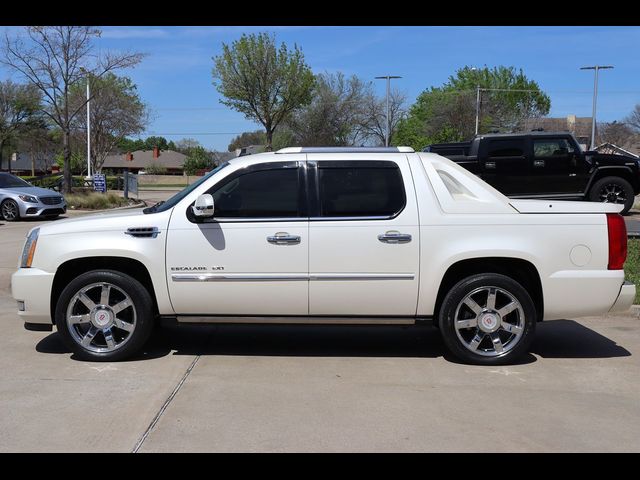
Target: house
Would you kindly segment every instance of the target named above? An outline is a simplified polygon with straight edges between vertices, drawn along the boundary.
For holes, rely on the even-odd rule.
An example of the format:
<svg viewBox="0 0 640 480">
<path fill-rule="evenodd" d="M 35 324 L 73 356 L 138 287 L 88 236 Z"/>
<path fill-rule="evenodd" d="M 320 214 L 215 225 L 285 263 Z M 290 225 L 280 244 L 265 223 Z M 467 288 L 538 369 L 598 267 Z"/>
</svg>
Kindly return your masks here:
<svg viewBox="0 0 640 480">
<path fill-rule="evenodd" d="M 110 170 L 117 174 L 122 174 L 126 168 L 132 173 L 138 173 L 142 170 L 146 170 L 151 166 L 157 166 L 166 169 L 166 174 L 173 175 L 183 175 L 184 163 L 187 156 L 181 153 L 171 150 L 167 150 L 161 151 L 157 146 L 150 150 L 140 150 L 107 156 L 101 168 Z"/>
<path fill-rule="evenodd" d="M 44 175 L 50 173 L 53 165 L 56 165 L 54 152 L 43 153 L 35 156 L 29 153 L 21 152 L 15 152 L 8 156 L 3 156 L 0 168 L 1 171 L 10 171 L 14 174 L 19 175 Z"/>
<path fill-rule="evenodd" d="M 589 150 L 591 143 L 592 117 L 576 117 L 576 115 L 570 115 L 558 118 L 550 117 L 530 118 L 523 121 L 519 128 L 520 131 L 527 132 L 540 129 L 551 132 L 568 131 L 574 135 L 583 150 Z"/>
</svg>

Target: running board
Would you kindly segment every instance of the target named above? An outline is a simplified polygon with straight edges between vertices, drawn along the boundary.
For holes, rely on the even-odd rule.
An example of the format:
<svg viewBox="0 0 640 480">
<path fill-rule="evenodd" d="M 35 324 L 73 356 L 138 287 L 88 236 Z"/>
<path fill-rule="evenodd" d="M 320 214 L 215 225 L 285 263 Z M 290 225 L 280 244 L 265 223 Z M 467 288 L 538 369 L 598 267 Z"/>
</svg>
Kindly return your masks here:
<svg viewBox="0 0 640 480">
<path fill-rule="evenodd" d="M 358 317 L 360 316 L 346 317 L 316 316 L 203 316 L 179 315 L 175 317 L 178 323 L 218 324 L 222 323 L 227 324 L 305 324 L 314 325 L 327 324 L 358 325 L 412 325 L 423 319 L 412 317 Z"/>
</svg>

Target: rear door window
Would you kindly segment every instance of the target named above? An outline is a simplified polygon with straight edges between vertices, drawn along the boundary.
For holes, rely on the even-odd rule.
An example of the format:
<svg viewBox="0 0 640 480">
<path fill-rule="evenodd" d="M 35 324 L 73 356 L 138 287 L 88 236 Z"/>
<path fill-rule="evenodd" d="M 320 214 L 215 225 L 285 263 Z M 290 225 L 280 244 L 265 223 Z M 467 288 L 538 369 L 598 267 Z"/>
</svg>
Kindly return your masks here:
<svg viewBox="0 0 640 480">
<path fill-rule="evenodd" d="M 321 217 L 382 217 L 387 218 L 395 216 L 404 208 L 406 201 L 405 191 L 401 173 L 397 163 L 390 161 L 319 161 L 318 166 L 319 212 Z"/>
</svg>

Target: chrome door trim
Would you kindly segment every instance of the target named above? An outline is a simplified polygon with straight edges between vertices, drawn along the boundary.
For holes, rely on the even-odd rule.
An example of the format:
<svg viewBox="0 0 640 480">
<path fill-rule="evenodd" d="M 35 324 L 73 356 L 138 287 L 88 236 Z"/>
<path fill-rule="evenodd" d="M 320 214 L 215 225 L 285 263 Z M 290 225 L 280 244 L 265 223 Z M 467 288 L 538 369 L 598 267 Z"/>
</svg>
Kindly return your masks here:
<svg viewBox="0 0 640 480">
<path fill-rule="evenodd" d="M 313 273 L 308 276 L 310 280 L 326 281 L 353 280 L 359 281 L 366 280 L 413 280 L 416 275 L 408 273 L 395 274 L 391 273 L 379 274 L 362 274 L 340 273 Z"/>
<path fill-rule="evenodd" d="M 411 325 L 415 324 L 415 318 L 411 317 L 341 317 L 337 316 L 325 317 L 303 316 L 204 316 L 177 315 L 176 318 L 178 323 L 210 323 L 215 324 L 219 323 L 238 324 L 308 324 L 312 325 L 317 324 L 370 325 Z"/>
<path fill-rule="evenodd" d="M 302 280 L 317 281 L 356 281 L 379 280 L 415 280 L 415 275 L 410 273 L 392 274 L 394 273 L 374 274 L 330 273 L 294 274 L 296 273 L 278 274 L 247 274 L 191 273 L 189 274 L 183 273 L 171 274 L 172 282 L 209 282 L 232 281 L 298 281 Z"/>
<path fill-rule="evenodd" d="M 309 276 L 306 274 L 227 274 L 205 273 L 201 273 L 197 274 L 172 274 L 171 277 L 173 282 L 207 282 L 230 281 L 291 281 L 308 280 Z"/>
</svg>

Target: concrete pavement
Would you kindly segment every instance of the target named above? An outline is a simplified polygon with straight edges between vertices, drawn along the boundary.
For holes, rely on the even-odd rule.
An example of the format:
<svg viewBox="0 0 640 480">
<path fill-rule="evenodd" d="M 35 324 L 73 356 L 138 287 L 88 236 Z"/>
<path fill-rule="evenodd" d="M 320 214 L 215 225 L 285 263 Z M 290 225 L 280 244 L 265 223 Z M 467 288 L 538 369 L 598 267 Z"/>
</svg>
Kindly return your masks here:
<svg viewBox="0 0 640 480">
<path fill-rule="evenodd" d="M 91 363 L 76 360 L 55 333 L 24 331 L 8 291 L 8 279 L 14 269 L 26 231 L 39 222 L 0 224 L 0 452 L 138 451 L 143 452 L 188 451 L 469 451 L 473 452 L 640 451 L 640 319 L 634 315 L 557 321 L 540 324 L 532 351 L 520 364 L 506 367 L 478 367 L 459 364 L 444 352 L 437 330 L 430 328 L 303 326 L 251 326 L 165 327 L 157 332 L 143 354 L 129 362 Z"/>
</svg>

